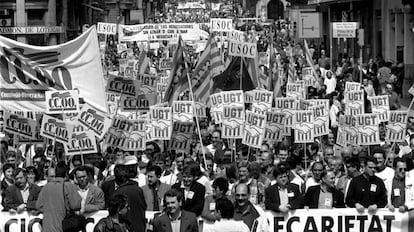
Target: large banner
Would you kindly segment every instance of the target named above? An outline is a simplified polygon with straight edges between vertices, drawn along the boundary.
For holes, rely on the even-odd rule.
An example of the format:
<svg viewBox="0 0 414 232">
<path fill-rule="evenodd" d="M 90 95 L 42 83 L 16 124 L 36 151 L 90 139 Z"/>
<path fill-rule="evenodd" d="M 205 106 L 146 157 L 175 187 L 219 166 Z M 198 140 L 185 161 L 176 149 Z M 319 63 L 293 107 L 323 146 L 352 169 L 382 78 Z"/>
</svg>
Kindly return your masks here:
<svg viewBox="0 0 414 232">
<path fill-rule="evenodd" d="M 52 46 L 33 46 L 22 43 L 0 36 L 0 100 L 2 108 L 7 110 L 44 112 L 46 108 L 45 91 L 52 90 L 78 90 L 79 96 L 92 105 L 106 112 L 106 99 L 102 66 L 99 51 L 97 34 L 94 26 L 76 39 L 60 45 Z"/>
<path fill-rule="evenodd" d="M 387 209 L 380 209 L 374 214 L 358 214 L 354 208 L 346 208 L 342 209 L 329 209 L 291 210 L 287 215 L 275 213 L 270 211 L 265 211 L 264 215 L 269 223 L 268 232 L 289 231 L 301 232 L 308 231 L 331 231 L 335 232 L 348 231 L 367 231 L 398 232 L 410 232 L 414 230 L 414 225 L 411 220 L 414 216 L 412 211 L 407 213 L 391 212 Z M 7 212 L 0 212 L 0 231 L 26 232 L 29 231 L 36 232 L 40 232 L 43 215 L 31 216 L 26 213 L 20 214 L 11 214 Z M 107 211 L 102 210 L 85 216 L 87 219 L 86 232 L 92 232 L 98 221 L 108 215 Z M 151 211 L 146 211 L 145 215 L 147 223 L 147 229 L 151 229 L 150 223 L 159 212 Z M 204 222 L 200 218 L 198 222 L 200 232 L 207 230 L 214 224 Z M 262 232 L 254 228 L 251 232 Z"/>
<path fill-rule="evenodd" d="M 201 36 L 208 36 L 207 32 L 202 31 L 199 24 L 193 23 L 163 23 L 159 24 L 149 24 L 127 25 L 119 25 L 119 42 L 132 42 L 136 41 L 140 42 L 157 41 L 161 41 L 166 40 L 171 41 L 178 40 L 179 35 L 181 35 L 184 41 L 190 41 L 199 40 Z"/>
</svg>

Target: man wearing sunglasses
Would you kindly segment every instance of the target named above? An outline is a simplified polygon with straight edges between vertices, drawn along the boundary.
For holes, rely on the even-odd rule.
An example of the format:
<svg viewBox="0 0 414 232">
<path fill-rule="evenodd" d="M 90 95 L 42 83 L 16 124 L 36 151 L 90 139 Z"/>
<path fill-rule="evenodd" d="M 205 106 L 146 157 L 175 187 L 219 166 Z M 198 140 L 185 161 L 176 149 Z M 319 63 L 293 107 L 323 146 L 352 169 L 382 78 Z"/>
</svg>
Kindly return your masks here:
<svg viewBox="0 0 414 232">
<path fill-rule="evenodd" d="M 393 212 L 396 208 L 400 212 L 405 212 L 414 208 L 414 172 L 408 172 L 407 167 L 407 163 L 405 159 L 397 157 L 394 161 L 395 175 L 392 181 L 391 191 L 389 195 L 389 199 L 390 204 L 388 206 L 389 210 Z"/>
</svg>

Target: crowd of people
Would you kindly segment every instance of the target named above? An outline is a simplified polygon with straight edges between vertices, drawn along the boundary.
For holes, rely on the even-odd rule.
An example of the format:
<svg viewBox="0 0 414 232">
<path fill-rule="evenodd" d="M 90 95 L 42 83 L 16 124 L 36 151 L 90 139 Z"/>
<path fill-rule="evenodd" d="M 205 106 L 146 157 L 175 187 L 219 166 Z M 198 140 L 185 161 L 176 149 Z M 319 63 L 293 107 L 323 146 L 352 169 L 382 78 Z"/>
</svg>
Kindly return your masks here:
<svg viewBox="0 0 414 232">
<path fill-rule="evenodd" d="M 414 208 L 414 118 L 410 117 L 407 126 L 407 137 L 404 143 L 390 144 L 384 138 L 386 128 L 384 122 L 380 126 L 381 144 L 373 146 L 352 145 L 341 147 L 336 144 L 340 114 L 344 113 L 343 95 L 346 81 L 361 82 L 366 96 L 389 95 L 390 110 L 401 109 L 402 83 L 404 76 L 402 64 L 393 64 L 379 57 L 361 66 L 356 58 L 343 54 L 332 68 L 325 51 L 311 42 L 310 46 L 318 78 L 316 86 L 309 86 L 307 95 L 308 99 L 330 99 L 330 132 L 313 143 L 305 144 L 295 144 L 291 136 L 284 137 L 282 142 L 264 142 L 260 149 L 248 147 L 239 141 L 233 142 L 222 138 L 221 127 L 209 118 L 200 121 L 201 142 L 196 135 L 189 152 L 177 152 L 166 149 L 161 141 L 147 142 L 145 151 L 128 152 L 117 148 L 108 148 L 96 154 L 66 158 L 61 144 L 57 142 L 54 147 L 36 146 L 34 156 L 27 155 L 30 147 L 17 151 L 10 147 L 7 138 L 1 141 L 1 157 L 2 170 L 1 193 L 3 210 L 14 214 L 26 211 L 34 215 L 43 214 L 43 231 L 62 231 L 62 222 L 68 210 L 80 215 L 85 215 L 107 209 L 108 215 L 96 224 L 94 231 L 155 231 L 199 231 L 198 218 L 211 225 L 204 231 L 251 231 L 253 227 L 258 231 L 266 231 L 269 225 L 264 214 L 265 210 L 285 214 L 294 209 L 318 209 L 353 208 L 360 213 L 374 213 L 380 208 L 387 208 L 391 211 L 406 212 Z M 308 66 L 301 45 L 290 40 L 284 24 L 279 24 L 262 30 L 254 40 L 258 42 L 260 51 L 266 51 L 270 43 L 275 43 L 281 67 L 287 72 L 293 60 L 285 52 L 288 45 L 294 50 L 293 59 L 297 78 L 301 78 L 302 67 Z M 104 64 L 117 67 L 116 41 L 109 39 Z M 146 224 L 145 211 L 157 211 L 154 220 Z M 151 65 L 155 67 L 162 53 L 150 54 L 152 60 Z M 183 12 L 179 11 L 174 21 L 188 20 Z M 369 102 L 365 101 L 365 112 L 370 112 Z M 256 32 L 251 26 L 249 34 L 254 36 Z M 204 17 L 206 12 L 199 12 L 199 17 Z M 274 33 L 272 42 L 268 33 Z M 285 86 L 281 86 L 283 95 Z"/>
</svg>

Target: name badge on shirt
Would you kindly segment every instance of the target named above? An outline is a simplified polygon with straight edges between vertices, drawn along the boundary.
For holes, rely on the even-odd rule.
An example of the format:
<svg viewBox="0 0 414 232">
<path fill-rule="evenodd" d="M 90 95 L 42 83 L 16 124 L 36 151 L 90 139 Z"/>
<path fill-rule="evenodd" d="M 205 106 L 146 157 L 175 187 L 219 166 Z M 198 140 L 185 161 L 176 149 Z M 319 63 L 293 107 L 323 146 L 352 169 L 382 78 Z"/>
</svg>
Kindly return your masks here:
<svg viewBox="0 0 414 232">
<path fill-rule="evenodd" d="M 325 201 L 325 206 L 330 207 L 331 207 L 332 203 L 332 200 L 330 198 L 326 198 Z"/>
<path fill-rule="evenodd" d="M 215 211 L 216 207 L 216 203 L 214 202 L 213 202 L 209 204 L 209 210 L 211 211 Z"/>
<path fill-rule="evenodd" d="M 288 197 L 294 197 L 295 196 L 293 192 L 288 192 Z"/>
<path fill-rule="evenodd" d="M 400 189 L 395 189 L 393 190 L 394 192 L 394 196 L 395 196 L 399 197 L 400 195 Z"/>
<path fill-rule="evenodd" d="M 194 192 L 193 191 L 189 191 L 187 195 L 188 200 L 189 199 L 193 199 L 194 196 Z"/>
<path fill-rule="evenodd" d="M 372 192 L 376 192 L 377 186 L 378 185 L 372 184 L 371 183 L 370 190 Z"/>
</svg>

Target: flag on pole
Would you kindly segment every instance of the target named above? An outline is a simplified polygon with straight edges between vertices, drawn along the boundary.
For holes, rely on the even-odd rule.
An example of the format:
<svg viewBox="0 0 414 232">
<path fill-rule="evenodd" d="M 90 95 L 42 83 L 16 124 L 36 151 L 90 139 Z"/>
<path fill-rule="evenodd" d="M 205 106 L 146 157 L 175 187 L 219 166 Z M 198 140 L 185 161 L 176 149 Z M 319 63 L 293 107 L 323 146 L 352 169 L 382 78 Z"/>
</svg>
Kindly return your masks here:
<svg viewBox="0 0 414 232">
<path fill-rule="evenodd" d="M 164 99 L 165 102 L 169 102 L 171 106 L 172 101 L 177 100 L 181 94 L 189 89 L 189 82 L 187 76 L 187 71 L 185 63 L 185 54 L 183 42 L 181 36 L 180 36 L 178 40 L 178 44 L 173 57 L 173 66 L 169 77 L 165 94 Z"/>
<path fill-rule="evenodd" d="M 258 86 L 259 88 L 268 89 L 267 83 L 268 79 L 267 81 L 268 76 L 261 72 L 261 71 L 259 68 L 259 59 L 257 51 L 255 57 L 256 58 L 246 58 L 245 61 L 247 62 L 248 72 L 250 76 L 252 81 L 254 82 L 255 86 Z"/>
<path fill-rule="evenodd" d="M 291 83 L 296 81 L 296 74 L 295 63 L 293 57 L 294 56 L 290 56 L 289 58 L 288 71 L 288 82 Z"/>
<path fill-rule="evenodd" d="M 213 35 L 211 34 L 209 39 L 204 50 L 199 59 L 193 73 L 193 79 L 197 80 L 195 84 L 193 85 L 194 95 L 197 100 L 201 102 L 206 103 L 209 98 L 210 92 L 212 88 L 213 83 L 212 79 L 223 72 L 224 68 L 220 51 L 217 46 L 216 42 Z"/>
<path fill-rule="evenodd" d="M 138 60 L 139 70 L 139 74 L 144 74 L 145 72 L 149 67 L 150 60 L 148 56 L 147 57 L 147 52 L 143 49 L 142 49 L 139 56 Z"/>
<path fill-rule="evenodd" d="M 309 49 L 306 39 L 304 41 L 305 54 L 306 60 L 308 64 L 312 69 L 314 77 L 314 83 L 319 83 L 317 74 L 315 66 L 314 66 L 310 50 Z"/>
</svg>

